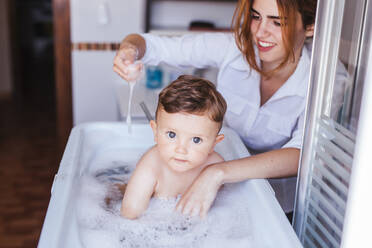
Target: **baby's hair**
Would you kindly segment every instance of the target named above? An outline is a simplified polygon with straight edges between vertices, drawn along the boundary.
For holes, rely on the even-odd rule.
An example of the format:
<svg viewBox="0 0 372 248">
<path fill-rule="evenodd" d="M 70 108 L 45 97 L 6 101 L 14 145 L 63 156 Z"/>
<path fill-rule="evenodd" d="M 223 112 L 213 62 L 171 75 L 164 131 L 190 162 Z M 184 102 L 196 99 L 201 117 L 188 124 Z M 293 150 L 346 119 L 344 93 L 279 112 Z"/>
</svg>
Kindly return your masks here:
<svg viewBox="0 0 372 248">
<path fill-rule="evenodd" d="M 181 112 L 191 114 L 201 115 L 207 113 L 210 119 L 220 124 L 221 128 L 227 105 L 222 95 L 217 90 L 215 85 L 209 81 L 205 79 L 189 75 L 182 75 L 166 87 L 160 92 L 156 113 L 156 117 L 158 116 L 158 112 L 160 108 L 164 109 L 167 113 L 177 113 Z"/>
</svg>

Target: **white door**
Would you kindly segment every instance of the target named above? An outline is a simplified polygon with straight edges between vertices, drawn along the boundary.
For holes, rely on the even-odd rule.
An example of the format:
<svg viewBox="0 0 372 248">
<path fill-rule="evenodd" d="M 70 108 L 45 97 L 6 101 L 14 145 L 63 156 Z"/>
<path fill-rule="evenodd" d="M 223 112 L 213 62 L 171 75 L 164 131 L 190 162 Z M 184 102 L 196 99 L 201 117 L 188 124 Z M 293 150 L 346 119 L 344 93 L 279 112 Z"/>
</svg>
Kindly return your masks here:
<svg viewBox="0 0 372 248">
<path fill-rule="evenodd" d="M 368 243 L 359 246 L 355 243 L 368 238 L 367 230 L 359 226 L 358 237 L 352 236 L 349 224 L 358 219 L 365 223 L 370 215 L 371 204 L 367 205 L 368 193 L 362 196 L 354 189 L 361 189 L 361 182 L 372 188 L 372 180 L 365 178 L 371 176 L 371 167 L 366 159 L 367 153 L 371 146 L 371 132 L 366 125 L 371 122 L 367 117 L 367 108 L 371 109 L 372 90 L 371 86 L 372 80 L 371 72 L 372 68 L 371 30 L 372 26 L 372 9 L 371 2 L 366 0 L 324 0 L 318 2 L 317 16 L 313 49 L 310 92 L 305 131 L 304 145 L 301 156 L 301 165 L 299 170 L 294 218 L 294 227 L 304 247 L 367 247 Z M 360 206 L 364 204 L 370 209 L 362 213 L 354 207 L 356 203 Z"/>
</svg>

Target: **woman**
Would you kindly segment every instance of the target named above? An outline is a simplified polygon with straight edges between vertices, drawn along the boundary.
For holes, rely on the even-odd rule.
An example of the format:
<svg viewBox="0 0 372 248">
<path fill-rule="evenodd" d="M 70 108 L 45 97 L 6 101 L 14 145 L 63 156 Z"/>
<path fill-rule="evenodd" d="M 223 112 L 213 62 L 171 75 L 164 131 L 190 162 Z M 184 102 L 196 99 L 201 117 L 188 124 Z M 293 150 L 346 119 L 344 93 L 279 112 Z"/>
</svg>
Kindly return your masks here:
<svg viewBox="0 0 372 248">
<path fill-rule="evenodd" d="M 114 69 L 122 78 L 127 79 L 127 66 L 140 58 L 144 63 L 155 65 L 161 62 L 180 67 L 193 66 L 198 68 L 211 67 L 219 67 L 217 82 L 218 89 L 226 99 L 228 106 L 225 118 L 227 124 L 237 132 L 253 155 L 245 158 L 220 163 L 206 168 L 179 201 L 176 209 L 185 214 L 198 213 L 205 216 L 214 200 L 221 184 L 237 182 L 252 178 L 286 178 L 296 176 L 302 142 L 305 109 L 310 67 L 310 53 L 304 44 L 307 37 L 312 37 L 315 18 L 316 0 L 239 0 L 233 19 L 234 34 L 209 33 L 200 35 L 188 35 L 176 38 L 157 37 L 149 34 L 141 35 L 134 34 L 126 37 L 123 41 L 114 62 Z M 283 179 L 287 182 L 271 180 L 279 201 L 286 212 L 292 211 L 295 188 L 295 179 Z M 291 190 L 289 200 L 285 187 L 289 182 Z"/>
</svg>

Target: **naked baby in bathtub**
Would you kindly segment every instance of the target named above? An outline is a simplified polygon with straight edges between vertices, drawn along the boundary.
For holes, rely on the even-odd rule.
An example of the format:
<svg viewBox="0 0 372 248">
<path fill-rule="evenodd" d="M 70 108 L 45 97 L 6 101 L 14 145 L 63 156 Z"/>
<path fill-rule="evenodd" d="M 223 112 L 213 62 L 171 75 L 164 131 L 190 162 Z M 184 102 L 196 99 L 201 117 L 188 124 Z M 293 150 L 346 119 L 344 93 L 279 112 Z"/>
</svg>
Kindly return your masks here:
<svg viewBox="0 0 372 248">
<path fill-rule="evenodd" d="M 222 157 L 214 150 L 215 145 L 224 139 L 223 134 L 219 134 L 226 109 L 226 103 L 222 96 L 211 82 L 197 77 L 183 75 L 174 81 L 160 92 L 155 121 L 150 122 L 156 144 L 147 151 L 140 159 L 126 187 L 121 207 L 121 215 L 130 219 L 138 218 L 147 208 L 151 197 L 166 198 L 176 197 L 183 194 L 206 166 L 223 161 Z"/>
</svg>

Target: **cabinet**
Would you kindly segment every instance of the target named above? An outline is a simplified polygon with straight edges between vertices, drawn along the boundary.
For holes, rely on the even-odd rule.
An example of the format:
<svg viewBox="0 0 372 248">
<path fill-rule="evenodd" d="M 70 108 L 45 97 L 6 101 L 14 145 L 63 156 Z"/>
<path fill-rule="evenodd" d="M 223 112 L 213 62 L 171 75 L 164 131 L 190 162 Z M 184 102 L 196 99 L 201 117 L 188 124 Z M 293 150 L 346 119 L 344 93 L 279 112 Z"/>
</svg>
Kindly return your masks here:
<svg viewBox="0 0 372 248">
<path fill-rule="evenodd" d="M 213 23 L 216 28 L 223 29 L 229 29 L 237 1 L 238 0 L 163 0 L 147 0 L 146 7 L 146 20 L 145 29 L 147 33 L 152 30 L 167 29 L 187 30 L 191 21 L 203 21 Z"/>
</svg>

